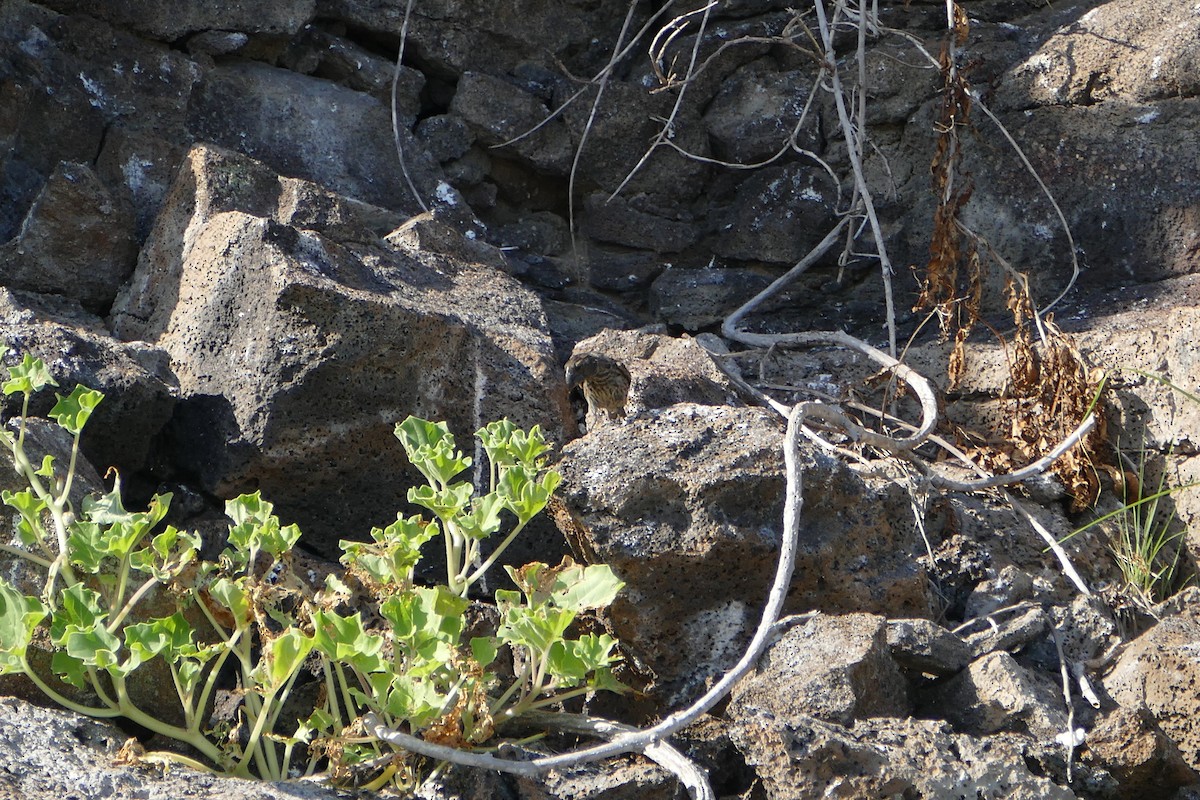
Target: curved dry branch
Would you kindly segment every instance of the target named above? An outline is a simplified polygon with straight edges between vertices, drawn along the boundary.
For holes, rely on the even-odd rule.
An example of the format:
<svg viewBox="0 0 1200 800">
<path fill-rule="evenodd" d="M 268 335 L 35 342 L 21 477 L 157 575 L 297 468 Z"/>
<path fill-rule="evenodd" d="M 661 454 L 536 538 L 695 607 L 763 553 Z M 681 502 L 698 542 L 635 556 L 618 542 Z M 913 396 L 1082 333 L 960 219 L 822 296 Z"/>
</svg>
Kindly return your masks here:
<svg viewBox="0 0 1200 800">
<path fill-rule="evenodd" d="M 390 105 L 391 121 L 394 143 L 400 168 L 408 187 L 422 210 L 427 212 L 429 208 L 415 186 L 408 170 L 400 137 L 400 131 L 398 111 L 398 88 L 402 67 L 402 60 L 408 33 L 409 21 L 415 0 L 408 0 L 401 28 L 400 39 L 391 88 Z"/>
<path fill-rule="evenodd" d="M 647 753 L 668 737 L 692 723 L 726 697 L 732 687 L 753 668 L 771 640 L 783 607 L 794 570 L 803 504 L 802 481 L 798 456 L 798 438 L 807 415 L 817 404 L 796 405 L 790 413 L 783 443 L 786 479 L 784 526 L 779 560 L 766 605 L 753 638 L 740 660 L 700 698 L 691 705 L 668 716 L 652 728 L 619 734 L 610 742 L 562 754 L 525 761 L 515 761 L 482 754 L 467 753 L 442 746 L 387 728 L 376 715 L 369 714 L 363 719 L 368 731 L 379 738 L 416 753 L 465 765 L 531 776 L 553 769 L 563 768 L 628 752 Z"/>
<path fill-rule="evenodd" d="M 1000 475 L 994 475 L 975 481 L 958 481 L 941 475 L 934 475 L 930 478 L 936 486 L 953 491 L 968 492 L 981 490 L 1018 483 L 1046 472 L 1055 461 L 1076 445 L 1095 427 L 1097 420 L 1094 413 L 1089 413 L 1077 428 L 1048 453 L 1036 461 L 1018 470 Z"/>
<path fill-rule="evenodd" d="M 663 60 L 667 50 L 677 37 L 681 35 L 691 17 L 702 14 L 707 16 L 707 12 L 718 4 L 717 0 L 711 0 L 706 5 L 674 18 L 660 29 L 652 39 L 649 49 L 652 66 L 661 85 L 668 85 L 674 82 L 663 73 Z M 692 74 L 689 68 L 689 76 Z"/>
<path fill-rule="evenodd" d="M 643 155 L 609 197 L 610 201 L 618 195 L 640 170 L 659 146 L 674 135 L 674 123 L 686 94 L 687 84 L 681 85 L 670 114 L 659 133 Z M 688 75 L 694 70 L 699 55 L 699 51 L 712 9 L 717 4 L 715 0 L 703 7 L 703 12 L 689 62 Z"/>
</svg>

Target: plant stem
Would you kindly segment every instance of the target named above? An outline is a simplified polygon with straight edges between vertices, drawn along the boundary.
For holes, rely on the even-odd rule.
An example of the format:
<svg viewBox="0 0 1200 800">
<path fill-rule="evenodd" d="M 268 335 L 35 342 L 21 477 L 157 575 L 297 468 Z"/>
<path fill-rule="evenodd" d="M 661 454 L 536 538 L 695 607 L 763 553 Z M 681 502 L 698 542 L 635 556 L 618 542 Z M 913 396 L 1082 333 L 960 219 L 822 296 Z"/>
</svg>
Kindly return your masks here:
<svg viewBox="0 0 1200 800">
<path fill-rule="evenodd" d="M 469 587 L 479 580 L 496 562 L 500 556 L 527 524 L 521 521 L 506 537 L 489 556 L 466 580 L 466 586 Z"/>
<path fill-rule="evenodd" d="M 31 561 L 46 569 L 51 568 L 51 561 L 16 547 L 9 545 L 0 543 L 0 552 L 5 552 Z"/>
<path fill-rule="evenodd" d="M 153 587 L 159 583 L 158 579 L 152 576 L 145 581 L 134 593 L 124 605 L 107 627 L 109 633 L 115 633 L 120 625 L 137 604 Z M 123 594 L 124 586 L 122 585 L 118 598 Z M 122 576 L 123 580 L 127 574 L 126 570 Z"/>
<path fill-rule="evenodd" d="M 67 698 L 47 684 L 32 668 L 25 657 L 21 657 L 21 664 L 25 675 L 45 694 L 52 700 L 62 706 L 81 715 L 99 718 L 112 718 L 121 716 L 121 711 L 118 707 L 98 708 L 92 707 L 81 704 Z"/>
</svg>

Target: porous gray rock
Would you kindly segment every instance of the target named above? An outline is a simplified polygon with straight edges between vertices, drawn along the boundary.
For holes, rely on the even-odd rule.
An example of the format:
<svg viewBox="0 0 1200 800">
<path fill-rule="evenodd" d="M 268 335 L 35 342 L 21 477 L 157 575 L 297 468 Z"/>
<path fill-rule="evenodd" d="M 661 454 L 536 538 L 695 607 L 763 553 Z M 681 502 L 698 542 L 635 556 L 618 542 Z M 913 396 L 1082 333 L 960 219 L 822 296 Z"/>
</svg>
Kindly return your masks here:
<svg viewBox="0 0 1200 800">
<path fill-rule="evenodd" d="M 764 652 L 753 673 L 734 686 L 726 716 L 734 726 L 749 717 L 770 716 L 778 725 L 785 727 L 797 724 L 806 716 L 849 726 L 857 719 L 906 716 L 910 710 L 906 683 L 889 652 L 886 620 L 879 615 L 847 614 L 843 615 L 821 615 L 799 624 L 792 623 L 788 630 Z"/>
<path fill-rule="evenodd" d="M 871 797 L 979 798 L 983 800 L 1074 800 L 1077 794 L 1043 774 L 1038 744 L 1024 737 L 1007 735 L 974 737 L 954 733 L 944 721 L 882 718 L 862 720 L 850 728 L 805 716 L 780 725 L 766 712 L 738 722 L 731 729 L 731 735 L 761 778 L 767 800 L 807 800 L 814 797 L 860 798 Z"/>
<path fill-rule="evenodd" d="M 183 768 L 149 769 L 116 764 L 118 752 L 129 736 L 111 723 L 94 720 L 61 710 L 38 708 L 11 698 L 0 698 L 0 790 L 15 800 L 61 800 L 66 797 L 90 800 L 138 797 L 147 800 L 189 800 L 194 797 L 209 800 L 336 800 L 344 797 L 339 791 L 304 782 L 274 784 L 220 776 Z"/>
<path fill-rule="evenodd" d="M 663 129 L 663 121 L 671 115 L 674 102 L 669 95 L 648 93 L 644 86 L 622 81 L 610 81 L 605 87 L 605 113 L 591 114 L 590 103 L 574 103 L 562 114 L 573 142 L 581 145 L 577 180 L 587 180 L 609 195 L 619 188 L 625 196 L 648 195 L 664 207 L 684 208 L 703 193 L 710 171 L 709 165 L 663 145 L 648 153 L 649 146 Z M 708 138 L 695 111 L 689 105 L 679 110 L 671 142 L 684 152 L 703 157 L 710 155 Z"/>
<path fill-rule="evenodd" d="M 838 188 L 821 168 L 801 163 L 763 167 L 739 181 L 724 208 L 714 210 L 718 235 L 713 244 L 714 251 L 725 258 L 790 265 L 806 255 L 832 226 L 838 202 Z"/>
<path fill-rule="evenodd" d="M 6 363 L 17 363 L 26 354 L 43 359 L 59 387 L 56 392 L 68 395 L 77 383 L 105 393 L 105 398 L 96 409 L 81 440 L 81 451 L 102 470 L 115 466 L 128 476 L 148 466 L 153 442 L 172 416 L 178 387 L 166 352 L 139 342 L 122 342 L 113 338 L 100 320 L 73 304 L 51 298 L 0 290 L 0 342 L 11 348 Z M 55 402 L 54 391 L 47 389 L 32 398 L 29 410 L 32 415 L 46 415 Z M 6 411 L 11 414 L 20 412 L 14 398 L 6 398 Z"/>
<path fill-rule="evenodd" d="M 965 641 L 973 657 L 977 658 L 996 651 L 1017 651 L 1042 637 L 1051 627 L 1052 621 L 1045 609 L 1029 602 L 1008 608 L 1003 615 L 997 615 L 998 619 L 984 619 L 977 623 L 978 630 L 965 636 Z"/>
<path fill-rule="evenodd" d="M 999 650 L 976 660 L 964 671 L 944 685 L 933 689 L 928 698 L 929 707 L 937 708 L 939 715 L 950 721 L 958 731 L 975 735 L 985 735 L 1003 731 L 1029 734 L 1043 741 L 1053 741 L 1054 737 L 1066 730 L 1067 715 L 1064 709 L 1061 691 L 1049 678 L 1023 667 L 1008 653 Z"/>
<path fill-rule="evenodd" d="M 421 210 L 398 166 L 389 109 L 376 98 L 330 82 L 255 62 L 241 62 L 211 69 L 196 89 L 189 107 L 188 128 L 196 138 L 247 154 L 286 176 L 307 179 L 332 191 L 385 208 L 412 211 Z M 438 166 L 402 123 L 400 136 L 410 177 L 426 203 L 431 202 L 440 175 Z M 405 87 L 415 95 L 415 86 Z"/>
<path fill-rule="evenodd" d="M 679 782 L 675 777 L 657 765 L 641 759 L 622 758 L 595 764 L 585 764 L 550 773 L 545 778 L 533 779 L 522 778 L 517 781 L 521 800 L 636 800 L 672 800 L 679 796 Z"/>
<path fill-rule="evenodd" d="M 1123 707 L 1135 711 L 1143 706 L 1151 714 L 1164 734 L 1177 745 L 1187 766 L 1200 771 L 1200 717 L 1196 712 L 1196 686 L 1200 684 L 1200 664 L 1195 657 L 1196 642 L 1200 639 L 1200 622 L 1194 614 L 1177 614 L 1163 620 L 1130 643 L 1117 659 L 1103 680 L 1103 685 L 1108 694 Z"/>
<path fill-rule="evenodd" d="M 84 218 L 92 220 L 84 230 L 94 237 L 101 233 L 116 244 L 136 233 L 139 241 L 146 235 L 179 160 L 192 138 L 185 128 L 188 99 L 202 69 L 181 52 L 110 25 L 89 14 L 56 14 L 44 5 L 12 0 L 0 6 L 0 69 L 5 89 L 0 95 L 0 116 L 7 120 L 3 135 L 6 146 L 0 154 L 0 242 L 11 240 L 59 164 L 84 165 L 100 178 L 100 188 L 88 183 L 70 189 L 72 195 L 96 198 Z M 132 231 L 123 217 L 131 203 L 137 227 Z M 113 258 L 112 244 L 98 252 L 103 262 Z M 67 261 L 75 264 L 82 256 L 74 252 Z M 112 203 L 113 211 L 101 212 L 104 202 Z M 70 241 L 81 234 L 63 231 Z M 85 284 L 95 280 L 83 275 Z"/>
<path fill-rule="evenodd" d="M 656 673 L 668 701 L 693 692 L 738 657 L 754 624 L 753 611 L 763 599 L 772 574 L 782 502 L 778 421 L 762 410 L 680 404 L 633 417 L 629 422 L 604 425 L 565 447 L 558 468 L 564 476 L 564 501 L 580 515 L 584 540 L 571 543 L 592 561 L 609 564 L 627 586 L 609 610 L 618 636 Z"/>
<path fill-rule="evenodd" d="M 1114 385 L 1113 407 L 1116 423 L 1123 432 L 1119 445 L 1131 455 L 1143 448 L 1162 464 L 1169 486 L 1185 486 L 1200 479 L 1200 441 L 1194 432 L 1200 430 L 1200 404 L 1188 400 L 1177 392 L 1193 375 L 1200 374 L 1200 356 L 1193 344 L 1193 332 L 1200 323 L 1200 275 L 1187 275 L 1148 286 L 1101 294 L 1093 302 L 1093 311 L 1082 312 L 1068 325 L 1081 347 L 1094 361 L 1122 370 Z M 1185 536 L 1193 553 L 1200 544 L 1200 492 L 1180 491 L 1171 495 L 1175 515 L 1187 527 Z M 1152 372 L 1170 382 L 1174 387 L 1133 371 L 1152 366 Z"/>
<path fill-rule="evenodd" d="M 917 618 L 887 620 L 887 640 L 889 651 L 896 664 L 905 670 L 938 676 L 946 676 L 955 674 L 967 666 L 971 659 L 971 652 L 961 638 L 930 620 Z"/>
<path fill-rule="evenodd" d="M 734 663 L 746 643 L 775 570 L 783 503 L 782 421 L 763 409 L 683 404 L 633 414 L 626 422 L 602 425 L 564 448 L 559 468 L 564 476 L 564 500 L 580 517 L 580 540 L 572 544 L 591 560 L 610 564 L 627 586 L 610 610 L 619 637 L 658 675 L 666 700 L 692 694 L 704 681 Z M 919 542 L 913 530 L 896 521 L 909 512 L 903 493 L 871 483 L 826 456 L 805 450 L 802 459 L 806 507 L 791 598 L 791 608 L 924 615 L 930 613 L 926 582 L 912 555 Z"/>
<path fill-rule="evenodd" d="M 580 225 L 581 232 L 597 241 L 661 253 L 670 253 L 685 250 L 697 240 L 699 233 L 695 222 L 685 219 L 674 219 L 657 212 L 653 207 L 643 209 L 640 197 L 632 200 L 623 197 L 609 198 L 606 194 L 596 193 L 585 198 Z"/>
<path fill-rule="evenodd" d="M 771 59 L 761 59 L 740 68 L 724 81 L 720 90 L 704 112 L 704 124 L 711 138 L 714 155 L 718 158 L 738 164 L 752 164 L 764 161 L 785 150 L 793 140 L 797 146 L 816 152 L 821 150 L 818 115 L 815 108 L 811 108 L 805 125 L 797 132 L 796 127 L 808 100 L 811 84 L 804 71 L 780 71 Z"/>
<path fill-rule="evenodd" d="M 59 162 L 29 209 L 16 237 L 0 246 L 0 282 L 10 288 L 62 295 L 94 311 L 107 311 L 120 286 L 132 271 L 136 258 L 133 210 L 126 197 L 115 198 L 86 163 Z"/>
<path fill-rule="evenodd" d="M 1034 579 L 1030 574 L 1010 564 L 1003 567 L 995 574 L 976 585 L 966 600 L 964 615 L 966 619 L 986 617 L 998 611 L 1032 599 L 1034 595 Z"/>
<path fill-rule="evenodd" d="M 414 5 L 409 21 L 409 47 L 420 54 L 430 73 L 446 78 L 474 70 L 515 71 L 532 59 L 548 53 L 561 56 L 574 49 L 588 49 L 589 43 L 613 34 L 619 23 L 603 10 L 581 4 L 544 3 L 539 0 L 522 0 L 500 6 L 481 0 L 440 0 L 432 3 Z M 317 14 L 322 18 L 336 20 L 377 35 L 395 37 L 403 27 L 406 5 L 376 0 L 317 0 Z"/>
<path fill-rule="evenodd" d="M 500 155 L 518 156 L 538 169 L 564 174 L 569 168 L 574 150 L 568 131 L 560 119 L 546 121 L 550 113 L 545 101 L 510 81 L 482 73 L 467 72 L 461 76 L 450 111 L 464 121 L 482 144 L 492 147 L 507 145 L 495 151 Z M 529 134 L 512 143 L 507 142 Z"/>
<path fill-rule="evenodd" d="M 772 279 L 763 273 L 745 268 L 708 266 L 695 268 L 667 268 L 654 281 L 650 289 L 651 308 L 659 320 L 693 332 L 716 325 L 735 310 L 770 285 Z"/>
<path fill-rule="evenodd" d="M 394 519 L 409 486 L 417 481 L 391 431 L 409 413 L 447 422 L 469 451 L 474 430 L 505 416 L 523 428 L 539 423 L 552 439 L 559 435 L 567 398 L 537 299 L 499 271 L 446 256 L 390 246 L 373 233 L 364 207 L 298 181 L 282 179 L 259 163 L 210 148 L 196 148 L 187 159 L 132 280 L 114 311 L 113 328 L 122 338 L 148 340 L 170 353 L 180 387 L 180 404 L 165 447 L 175 463 L 195 474 L 204 488 L 222 497 L 257 488 L 308 533 L 307 546 L 331 555 L 338 539 Z"/>
<path fill-rule="evenodd" d="M 397 82 L 396 101 L 397 118 L 407 127 L 417 117 L 420 110 L 419 95 L 425 84 L 425 77 L 418 70 L 402 65 L 397 76 L 394 58 L 383 57 L 325 25 L 310 24 L 298 35 L 292 38 L 280 59 L 280 65 L 300 73 L 319 76 L 324 81 L 336 82 L 350 89 L 371 95 L 391 109 L 393 80 Z M 197 37 L 189 41 L 190 48 Z"/>
<path fill-rule="evenodd" d="M 1146 709 L 1118 707 L 1105 714 L 1088 733 L 1082 756 L 1085 763 L 1095 764 L 1113 775 L 1128 796 L 1153 800 L 1175 798 L 1177 789 L 1200 783 L 1200 775 L 1185 762 L 1178 747 L 1166 736 Z"/>
<path fill-rule="evenodd" d="M 587 247 L 586 256 L 587 278 L 589 284 L 596 289 L 607 291 L 624 292 L 645 288 L 670 265 L 659 253 L 638 250 L 630 251 L 620 248 L 609 248 L 597 245 Z"/>
<path fill-rule="evenodd" d="M 1146 0 L 1117 0 L 1101 4 L 1079 17 L 1074 24 L 1059 29 L 1030 56 L 1011 68 L 1004 78 L 998 101 L 1011 107 L 1048 106 L 1086 106 L 1109 101 L 1145 103 L 1158 100 L 1197 96 L 1200 91 L 1200 43 L 1200 21 L 1190 6 Z"/>
</svg>

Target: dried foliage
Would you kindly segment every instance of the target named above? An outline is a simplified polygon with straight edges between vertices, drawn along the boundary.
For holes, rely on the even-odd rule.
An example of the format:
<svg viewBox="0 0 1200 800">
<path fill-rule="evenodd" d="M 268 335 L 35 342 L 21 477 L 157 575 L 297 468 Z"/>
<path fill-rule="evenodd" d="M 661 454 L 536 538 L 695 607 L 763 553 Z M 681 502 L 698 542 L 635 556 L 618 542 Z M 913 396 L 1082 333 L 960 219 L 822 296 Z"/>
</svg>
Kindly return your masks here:
<svg viewBox="0 0 1200 800">
<path fill-rule="evenodd" d="M 931 167 L 931 186 L 935 199 L 929 260 L 925 266 L 914 311 L 926 311 L 937 317 L 941 338 L 955 342 L 946 364 L 949 389 L 957 387 L 965 374 L 967 339 L 980 320 L 985 262 L 978 249 L 979 238 L 961 223 L 959 216 L 973 194 L 971 174 L 963 167 L 962 135 L 973 130 L 971 123 L 972 98 L 968 81 L 956 57 L 956 49 L 966 41 L 968 21 L 957 4 L 953 4 L 953 24 L 938 60 L 943 81 L 942 100 Z M 1011 408 L 1008 430 L 997 431 L 1002 442 L 971 449 L 988 468 L 1003 473 L 1033 462 L 1070 434 L 1098 404 L 1103 372 L 1089 368 L 1078 349 L 1050 318 L 1038 320 L 1024 275 L 1014 274 L 1007 281 L 1008 305 L 1017 330 L 1010 343 L 1009 380 L 1004 395 Z M 1115 472 L 1101 413 L 1098 425 L 1073 449 L 1057 462 L 1053 469 L 1065 483 L 1075 512 L 1093 504 L 1100 489 L 1098 472 Z M 1040 343 L 1034 340 L 1035 325 L 1040 334 Z"/>
<path fill-rule="evenodd" d="M 973 237 L 966 236 L 957 217 L 974 192 L 970 173 L 963 169 L 960 133 L 970 129 L 971 98 L 969 85 L 961 70 L 956 66 L 953 49 L 949 40 L 940 52 L 939 65 L 943 79 L 942 103 L 938 122 L 935 127 L 937 138 L 931 166 L 932 188 L 936 198 L 930 247 L 930 258 L 925 267 L 920 293 L 913 311 L 930 311 L 937 317 L 941 336 L 945 339 L 953 337 L 955 344 L 949 360 L 948 375 L 951 389 L 958 385 L 965 371 L 965 342 L 979 318 L 982 289 L 982 263 Z M 954 36 L 958 39 L 965 37 L 966 23 L 964 18 Z M 965 287 L 960 287 L 960 270 L 965 273 Z"/>
<path fill-rule="evenodd" d="M 1079 447 L 1068 452 L 1054 464 L 1054 471 L 1063 481 L 1072 500 L 1072 511 L 1078 512 L 1093 505 L 1100 491 L 1099 472 L 1114 470 L 1113 455 L 1108 444 L 1102 399 L 1104 383 L 1103 369 L 1090 367 L 1071 339 L 1056 326 L 1051 317 L 1041 320 L 1039 326 L 1044 335 L 1040 343 L 1032 339 L 1033 308 L 1025 280 L 1019 276 L 1008 281 L 1009 308 L 1017 325 L 1010 365 L 1010 380 L 1004 397 L 1011 406 L 1010 425 L 1006 437 L 1013 450 L 1012 457 L 1021 464 L 1033 461 L 1077 427 L 1090 411 L 1096 411 L 1098 423 L 1082 440 Z"/>
</svg>

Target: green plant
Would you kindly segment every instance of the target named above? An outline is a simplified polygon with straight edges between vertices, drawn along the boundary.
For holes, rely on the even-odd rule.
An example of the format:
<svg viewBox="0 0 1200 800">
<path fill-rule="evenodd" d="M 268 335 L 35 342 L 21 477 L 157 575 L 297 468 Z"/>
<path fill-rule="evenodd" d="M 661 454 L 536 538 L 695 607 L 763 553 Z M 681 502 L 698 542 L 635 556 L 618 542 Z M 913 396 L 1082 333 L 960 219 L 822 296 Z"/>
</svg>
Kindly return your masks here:
<svg viewBox="0 0 1200 800">
<path fill-rule="evenodd" d="M 1095 526 L 1111 522 L 1109 547 L 1121 572 L 1125 588 L 1142 606 L 1149 607 L 1169 596 L 1177 588 L 1182 550 L 1176 543 L 1183 535 L 1182 531 L 1173 531 L 1174 520 L 1161 509 L 1161 501 L 1173 494 L 1200 485 L 1193 483 L 1172 487 L 1167 487 L 1165 471 L 1159 473 L 1156 490 L 1146 494 L 1149 456 L 1143 441 L 1136 462 L 1122 455 L 1118 445 L 1118 462 L 1130 463 L 1137 470 L 1135 475 L 1116 466 L 1101 467 L 1112 475 L 1121 503 L 1117 508 L 1077 528 L 1060 541 L 1066 541 Z M 1124 371 L 1155 381 L 1192 402 L 1200 402 L 1200 398 L 1173 384 L 1163 376 L 1137 369 Z M 1097 406 L 1113 375 L 1106 372 L 1099 383 L 1087 412 Z"/>
<path fill-rule="evenodd" d="M 1136 487 L 1127 478 L 1122 505 L 1083 528 L 1112 519 L 1115 527 L 1111 537 L 1110 546 L 1119 568 L 1126 588 L 1143 605 L 1150 606 L 1168 597 L 1176 588 L 1182 547 L 1175 543 L 1183 536 L 1183 530 L 1172 530 L 1177 527 L 1171 515 L 1162 513 L 1161 502 L 1170 495 L 1196 485 L 1191 484 L 1174 487 L 1167 487 L 1165 471 L 1160 473 L 1153 493 L 1147 495 L 1148 459 L 1144 443 L 1137 461 Z"/>
<path fill-rule="evenodd" d="M 405 753 L 361 733 L 360 717 L 372 712 L 386 724 L 443 744 L 473 748 L 493 738 L 497 724 L 579 693 L 622 688 L 611 675 L 617 641 L 607 635 L 569 633 L 579 613 L 608 606 L 622 585 L 606 565 L 532 564 L 508 571 L 520 590 L 496 592 L 497 625 L 466 640 L 470 590 L 519 532 L 543 508 L 561 478 L 545 466 L 546 444 L 537 428 L 525 433 L 506 421 L 491 424 L 477 433 L 489 460 L 489 491 L 478 498 L 470 482 L 456 480 L 470 465 L 446 427 L 411 417 L 395 427 L 397 436 L 429 485 L 411 490 L 409 499 L 433 512 L 433 521 L 413 515 L 372 531 L 370 542 L 342 542 L 344 573 L 330 575 L 322 588 L 307 585 L 292 571 L 292 550 L 301 534 L 295 525 L 284 526 L 257 492 L 228 501 L 229 544 L 215 563 L 198 560 L 199 537 L 163 524 L 171 495 L 156 495 L 145 512 L 130 512 L 122 505 L 119 475 L 111 492 L 74 508 L 70 500 L 81 432 L 103 395 L 80 386 L 59 400 L 50 415 L 73 439 L 70 463 L 62 470 L 49 455 L 36 467 L 26 453 L 27 416 L 31 395 L 54 382 L 42 362 L 27 355 L 3 386 L 4 394 L 24 396 L 17 430 L 0 434 L 27 489 L 3 492 L 2 501 L 17 512 L 17 544 L 0 546 L 45 574 L 36 597 L 0 578 L 0 673 L 24 673 L 50 697 L 67 708 L 96 717 L 124 717 L 193 747 L 201 760 L 165 752 L 154 757 L 237 775 L 276 779 L 328 770 L 335 781 L 405 784 L 416 774 Z M 139 669 L 155 659 L 167 665 L 178 704 L 176 709 L 143 709 L 131 698 L 130 683 Z M 443 535 L 447 554 L 447 585 L 424 587 L 412 580 L 423 543 Z M 237 714 L 221 722 L 211 715 L 220 680 L 236 679 Z M 64 687 L 31 667 L 30 650 L 36 646 L 51 650 L 51 670 Z M 283 708 L 303 694 L 312 698 L 304 719 L 287 719 Z M 501 653 L 515 654 L 518 667 L 507 683 L 498 678 Z M 511 529 L 485 559 L 480 545 L 508 525 Z"/>
</svg>

